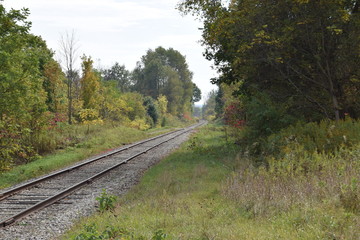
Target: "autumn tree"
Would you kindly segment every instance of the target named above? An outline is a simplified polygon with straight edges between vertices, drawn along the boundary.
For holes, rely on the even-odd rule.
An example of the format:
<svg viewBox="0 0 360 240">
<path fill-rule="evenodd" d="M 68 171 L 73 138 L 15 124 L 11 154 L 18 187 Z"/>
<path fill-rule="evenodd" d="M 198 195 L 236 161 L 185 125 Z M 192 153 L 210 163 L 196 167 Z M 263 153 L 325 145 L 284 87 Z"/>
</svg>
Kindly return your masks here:
<svg viewBox="0 0 360 240">
<path fill-rule="evenodd" d="M 97 109 L 99 101 L 100 79 L 98 75 L 93 69 L 93 60 L 85 55 L 83 55 L 81 59 L 82 59 L 82 77 L 80 81 L 81 83 L 81 97 L 83 101 L 83 108 L 86 109 Z"/>
<path fill-rule="evenodd" d="M 44 65 L 44 78 L 43 87 L 46 92 L 47 96 L 46 103 L 49 111 L 56 113 L 66 113 L 67 99 L 66 91 L 67 93 L 66 79 L 65 75 L 62 71 L 60 66 L 55 60 L 51 60 Z"/>
</svg>

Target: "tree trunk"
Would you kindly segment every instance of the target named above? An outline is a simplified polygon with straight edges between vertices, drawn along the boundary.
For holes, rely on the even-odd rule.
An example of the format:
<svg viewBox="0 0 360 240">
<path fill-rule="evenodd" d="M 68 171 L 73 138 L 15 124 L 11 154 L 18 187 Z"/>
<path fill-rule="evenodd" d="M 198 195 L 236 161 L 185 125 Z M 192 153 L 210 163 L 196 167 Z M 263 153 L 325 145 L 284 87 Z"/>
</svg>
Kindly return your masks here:
<svg viewBox="0 0 360 240">
<path fill-rule="evenodd" d="M 337 123 L 340 119 L 340 108 L 336 95 L 334 93 L 330 93 L 332 94 L 333 108 L 334 106 L 335 118 L 335 119 Z"/>
<path fill-rule="evenodd" d="M 71 77 L 69 77 L 68 82 L 68 101 L 69 99 L 68 108 L 68 122 L 71 126 L 72 122 L 72 81 Z"/>
</svg>

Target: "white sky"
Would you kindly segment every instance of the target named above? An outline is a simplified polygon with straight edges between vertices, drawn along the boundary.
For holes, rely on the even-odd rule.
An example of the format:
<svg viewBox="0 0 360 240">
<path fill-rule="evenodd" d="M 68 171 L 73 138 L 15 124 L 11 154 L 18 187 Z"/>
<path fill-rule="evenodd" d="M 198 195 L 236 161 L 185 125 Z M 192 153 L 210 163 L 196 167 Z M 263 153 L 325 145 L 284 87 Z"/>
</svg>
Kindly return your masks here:
<svg viewBox="0 0 360 240">
<path fill-rule="evenodd" d="M 175 7 L 180 0 L 61 0 L 3 0 L 3 4 L 7 10 L 11 8 L 18 9 L 25 7 L 30 9 L 30 15 L 29 20 L 33 23 L 31 32 L 36 35 L 40 35 L 54 51 L 58 51 L 60 36 L 66 32 L 70 33 L 74 30 L 79 43 L 79 55 L 85 54 L 92 57 L 95 62 L 95 67 L 101 66 L 107 68 L 116 62 L 124 64 L 128 70 L 133 70 L 137 61 L 144 55 L 148 49 L 154 49 L 159 46 L 167 48 L 171 47 L 177 50 L 186 57 L 190 69 L 194 74 L 193 80 L 203 92 L 203 100 L 209 91 L 217 87 L 210 83 L 210 78 L 216 76 L 216 71 L 211 69 L 211 63 L 202 56 L 204 49 L 199 42 L 201 38 L 200 23 L 191 16 L 182 17 Z"/>
</svg>

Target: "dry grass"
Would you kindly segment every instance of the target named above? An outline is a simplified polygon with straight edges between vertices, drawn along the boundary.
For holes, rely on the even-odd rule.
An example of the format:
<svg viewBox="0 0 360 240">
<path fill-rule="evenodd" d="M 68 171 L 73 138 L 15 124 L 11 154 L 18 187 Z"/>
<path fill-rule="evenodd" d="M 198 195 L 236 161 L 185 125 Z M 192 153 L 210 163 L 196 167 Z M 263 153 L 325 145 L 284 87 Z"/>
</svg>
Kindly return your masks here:
<svg viewBox="0 0 360 240">
<path fill-rule="evenodd" d="M 324 214 L 328 211 L 333 210 L 338 213 L 333 216 L 334 221 L 346 221 L 343 219 L 352 219 L 342 227 L 329 230 L 333 239 L 358 239 L 360 236 L 360 150 L 342 150 L 334 156 L 319 154 L 314 154 L 305 159 L 289 159 L 288 156 L 281 160 L 270 162 L 269 168 L 253 168 L 250 162 L 245 161 L 241 164 L 238 164 L 238 170 L 231 176 L 227 180 L 223 187 L 222 191 L 223 195 L 235 202 L 243 211 L 245 216 L 256 219 L 269 218 L 283 214 L 287 214 L 292 218 L 295 212 L 301 211 L 301 215 L 306 215 L 306 211 L 312 211 L 316 209 Z M 238 162 L 242 162 L 240 157 L 236 157 Z M 308 224 L 313 224 L 308 220 L 303 220 Z M 311 214 L 309 214 L 313 218 L 318 218 Z M 310 160 L 313 164 L 307 164 Z M 294 154 L 292 157 L 296 158 Z"/>
<path fill-rule="evenodd" d="M 270 162 L 269 168 L 255 168 L 248 158 L 235 157 L 234 145 L 230 145 L 220 128 L 209 126 L 203 129 L 178 151 L 147 172 L 139 185 L 123 198 L 122 197 L 114 213 L 99 214 L 83 221 L 74 230 L 63 237 L 63 239 L 74 239 L 81 234 L 90 234 L 84 226 L 93 224 L 100 233 L 106 230 L 109 226 L 124 232 L 115 234 L 119 239 L 220 239 L 232 240 L 245 239 L 268 239 L 304 240 L 315 239 L 360 240 L 360 218 L 358 210 L 359 196 L 360 151 L 345 150 L 332 157 L 319 154 L 304 156 L 300 152 L 292 151 L 282 159 Z M 167 234 L 165 238 L 154 238 L 158 232 Z"/>
</svg>

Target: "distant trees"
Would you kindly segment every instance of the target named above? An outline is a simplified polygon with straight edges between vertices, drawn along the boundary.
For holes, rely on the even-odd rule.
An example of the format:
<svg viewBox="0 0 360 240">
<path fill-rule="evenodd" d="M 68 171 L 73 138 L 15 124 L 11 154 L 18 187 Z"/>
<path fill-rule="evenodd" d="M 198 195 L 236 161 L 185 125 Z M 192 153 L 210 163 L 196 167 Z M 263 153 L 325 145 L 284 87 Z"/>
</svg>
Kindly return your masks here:
<svg viewBox="0 0 360 240">
<path fill-rule="evenodd" d="M 148 50 L 146 54 L 142 58 L 133 72 L 134 90 L 146 95 L 150 96 L 155 99 L 161 95 L 167 96 L 168 104 L 169 113 L 176 115 L 182 114 L 186 112 L 191 112 L 191 109 L 194 85 L 192 82 L 192 73 L 188 68 L 185 57 L 179 52 L 171 48 L 166 49 L 159 47 L 154 50 Z"/>
<path fill-rule="evenodd" d="M 131 75 L 130 71 L 127 70 L 124 65 L 120 65 L 117 61 L 115 64 L 108 69 L 103 70 L 102 72 L 102 76 L 104 81 L 115 81 L 118 88 L 121 92 L 125 92 L 130 91 L 131 85 Z"/>
<path fill-rule="evenodd" d="M 29 14 L 29 9 L 7 11 L 0 3 L 0 171 L 8 169 L 15 163 L 23 163 L 33 160 L 39 154 L 54 151 L 58 146 L 65 147 L 79 141 L 70 137 L 68 133 L 79 126 L 70 126 L 77 124 L 87 125 L 87 133 L 90 133 L 90 125 L 99 124 L 107 124 L 111 126 L 124 125 L 144 130 L 176 121 L 170 114 L 180 116 L 182 120 L 189 120 L 192 105 L 195 100 L 199 99 L 200 90 L 192 83 L 192 74 L 189 70 L 184 56 L 174 49 L 166 49 L 159 47 L 155 51 L 149 50 L 133 72 L 128 71 L 122 64 L 116 63 L 108 69 L 99 71 L 94 69 L 92 57 L 82 55 L 81 70 L 77 70 L 75 66 L 77 59 L 77 43 L 74 32 L 63 35 L 60 41 L 60 50 L 62 67 L 53 57 L 54 53 L 47 47 L 46 42 L 39 37 L 29 33 L 32 24 L 26 20 Z"/>
<path fill-rule="evenodd" d="M 203 117 L 209 119 L 207 120 L 211 120 L 215 119 L 216 115 L 216 110 L 215 112 L 216 106 L 216 99 L 218 92 L 218 90 L 213 90 L 209 92 L 202 108 L 202 115 Z"/>
</svg>

